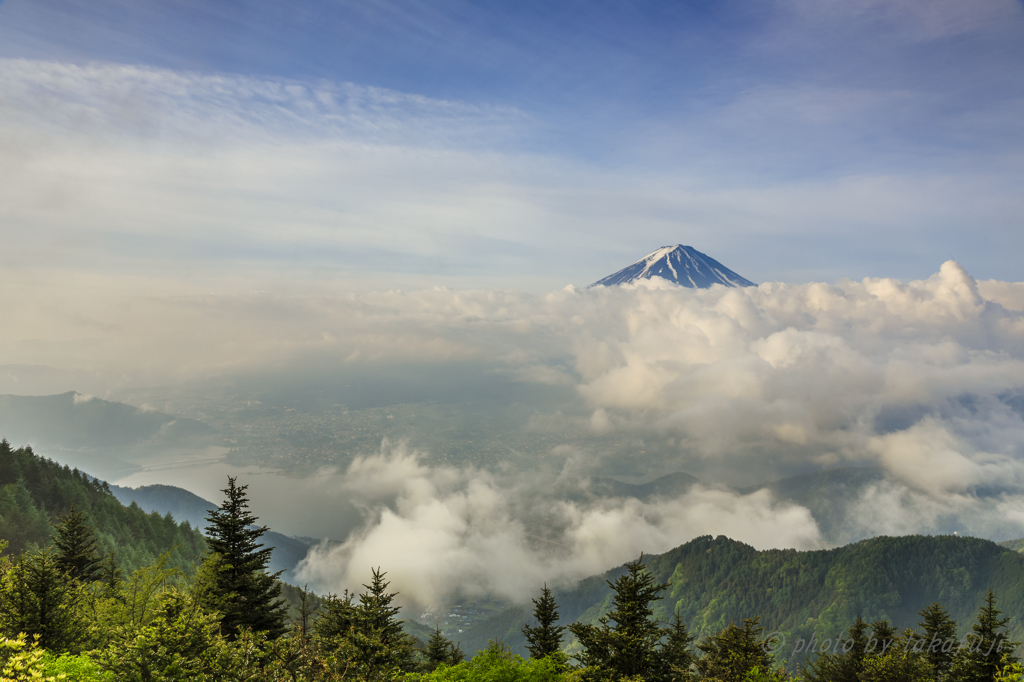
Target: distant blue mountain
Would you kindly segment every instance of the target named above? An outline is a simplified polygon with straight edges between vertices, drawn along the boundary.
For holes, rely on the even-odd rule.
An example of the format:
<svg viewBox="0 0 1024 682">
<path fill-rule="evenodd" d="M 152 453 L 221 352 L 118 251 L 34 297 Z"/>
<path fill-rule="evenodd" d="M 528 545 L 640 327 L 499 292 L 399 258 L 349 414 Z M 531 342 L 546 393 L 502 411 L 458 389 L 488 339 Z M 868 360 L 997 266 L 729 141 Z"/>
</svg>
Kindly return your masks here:
<svg viewBox="0 0 1024 682">
<path fill-rule="evenodd" d="M 714 284 L 736 287 L 757 285 L 722 265 L 717 261 L 689 246 L 678 245 L 662 247 L 642 259 L 623 269 L 596 282 L 590 286 L 611 286 L 635 282 L 639 280 L 660 277 L 671 282 L 690 288 L 709 288 Z"/>
</svg>

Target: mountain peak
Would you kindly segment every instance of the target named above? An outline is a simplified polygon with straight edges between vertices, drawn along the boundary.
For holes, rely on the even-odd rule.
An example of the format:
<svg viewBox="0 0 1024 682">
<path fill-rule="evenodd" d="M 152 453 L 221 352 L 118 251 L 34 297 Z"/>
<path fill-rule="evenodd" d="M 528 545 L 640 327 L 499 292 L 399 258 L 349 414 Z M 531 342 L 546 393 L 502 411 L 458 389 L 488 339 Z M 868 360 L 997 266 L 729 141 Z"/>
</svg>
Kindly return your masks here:
<svg viewBox="0 0 1024 682">
<path fill-rule="evenodd" d="M 682 286 L 692 288 L 710 288 L 714 283 L 730 287 L 757 286 L 753 282 L 749 281 L 712 258 L 689 246 L 679 244 L 672 246 L 663 246 L 627 267 L 594 283 L 590 286 L 611 286 L 635 282 L 639 280 L 659 277 Z"/>
</svg>

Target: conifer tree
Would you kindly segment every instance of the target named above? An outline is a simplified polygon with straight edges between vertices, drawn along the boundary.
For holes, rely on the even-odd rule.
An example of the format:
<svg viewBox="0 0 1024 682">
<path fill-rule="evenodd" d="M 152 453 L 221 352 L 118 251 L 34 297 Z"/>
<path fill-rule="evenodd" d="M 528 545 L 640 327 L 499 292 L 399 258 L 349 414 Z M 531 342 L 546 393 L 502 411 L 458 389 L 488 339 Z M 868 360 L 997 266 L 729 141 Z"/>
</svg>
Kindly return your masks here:
<svg viewBox="0 0 1024 682">
<path fill-rule="evenodd" d="M 308 583 L 299 589 L 299 605 L 297 616 L 293 618 L 293 625 L 298 632 L 300 637 L 304 639 L 308 636 L 314 615 L 319 605 L 314 602 L 314 595 L 308 588 Z"/>
<path fill-rule="evenodd" d="M 584 666 L 591 667 L 595 676 L 613 678 L 640 676 L 644 679 L 653 679 L 661 669 L 659 643 L 664 633 L 653 618 L 652 603 L 662 598 L 659 594 L 669 586 L 660 583 L 647 571 L 642 555 L 634 562 L 627 564 L 625 573 L 609 584 L 615 592 L 612 603 L 612 610 L 598 620 L 599 625 L 573 623 L 568 628 L 577 638 L 584 651 L 577 657 Z"/>
<path fill-rule="evenodd" d="M 233 640 L 244 627 L 267 633 L 269 638 L 277 638 L 285 632 L 286 609 L 284 600 L 280 599 L 281 586 L 277 579 L 280 573 L 266 573 L 273 548 L 263 546 L 259 541 L 269 527 L 254 525 L 257 519 L 248 509 L 247 485 L 236 486 L 236 478 L 228 476 L 228 487 L 222 490 L 227 496 L 219 508 L 210 512 L 207 518 L 210 524 L 207 528 L 209 553 L 204 559 L 197 582 L 197 589 L 201 603 L 206 608 L 220 612 L 222 616 L 222 631 Z"/>
<path fill-rule="evenodd" d="M 764 628 L 758 625 L 759 617 L 744 619 L 742 628 L 731 622 L 723 631 L 705 638 L 696 647 L 704 654 L 696 659 L 695 663 L 699 676 L 705 680 L 717 680 L 723 682 L 743 682 L 754 668 L 758 668 L 762 673 L 769 674 L 773 667 L 773 658 L 765 649 L 759 637 Z"/>
<path fill-rule="evenodd" d="M 113 553 L 109 553 L 102 562 L 101 566 L 99 579 L 103 584 L 106 590 L 110 592 L 115 592 L 123 580 L 123 572 L 117 564 Z"/>
<path fill-rule="evenodd" d="M 0 584 L 0 630 L 6 637 L 14 637 L 21 633 L 38 637 L 41 646 L 54 652 L 79 652 L 86 636 L 86 622 L 80 608 L 84 598 L 80 584 L 76 581 L 67 579 L 48 547 L 38 551 L 23 554 L 17 562 L 7 570 Z"/>
<path fill-rule="evenodd" d="M 990 589 L 983 606 L 979 608 L 977 619 L 951 665 L 949 677 L 959 682 L 992 682 L 1003 665 L 1014 663 L 1018 661 L 1014 653 L 1019 643 L 1010 641 L 1005 630 L 1010 618 L 999 618 L 1001 611 L 997 608 L 994 593 Z"/>
<path fill-rule="evenodd" d="M 359 595 L 359 617 L 363 630 L 366 634 L 379 642 L 379 650 L 368 657 L 366 662 L 374 669 L 410 669 L 412 660 L 412 640 L 405 632 L 397 615 L 401 609 L 391 605 L 398 592 L 388 592 L 389 582 L 384 579 L 386 572 L 382 572 L 379 567 L 371 570 L 372 576 L 371 583 L 362 585 L 367 590 Z"/>
<path fill-rule="evenodd" d="M 87 514 L 78 510 L 72 505 L 68 513 L 59 518 L 58 524 L 53 524 L 54 532 L 53 542 L 56 548 L 55 559 L 59 570 L 84 583 L 99 579 L 102 561 L 99 551 L 99 543 L 95 534 L 95 527 L 89 524 Z"/>
<path fill-rule="evenodd" d="M 919 613 L 922 618 L 920 624 L 925 642 L 925 656 L 934 671 L 934 681 L 939 682 L 947 675 L 955 655 L 957 634 L 955 621 L 951 618 L 938 601 L 923 609 Z"/>
<path fill-rule="evenodd" d="M 560 651 L 562 638 L 565 627 L 555 625 L 559 618 L 556 602 L 550 590 L 545 583 L 540 598 L 532 600 L 535 606 L 534 617 L 538 626 L 523 625 L 522 631 L 527 640 L 527 647 L 533 659 L 540 659 Z"/>
<path fill-rule="evenodd" d="M 689 680 L 691 676 L 691 669 L 695 661 L 691 646 L 695 638 L 689 632 L 678 611 L 675 611 L 671 626 L 667 630 L 667 635 L 661 649 L 661 680 Z"/>
<path fill-rule="evenodd" d="M 849 629 L 842 646 L 843 652 L 823 651 L 803 669 L 803 677 L 809 682 L 858 682 L 864 667 L 864 662 L 869 650 L 867 631 L 869 626 L 859 615 L 854 623 Z M 876 647 L 871 647 L 871 652 L 876 653 L 881 650 L 881 644 Z"/>
<path fill-rule="evenodd" d="M 464 656 L 460 646 L 447 638 L 443 635 L 439 627 L 436 627 L 429 640 L 427 645 L 426 654 L 431 670 L 442 664 L 450 666 L 456 665 L 463 660 Z"/>
<path fill-rule="evenodd" d="M 360 594 L 356 604 L 354 596 L 346 591 L 342 598 L 331 594 L 323 601 L 321 617 L 314 623 L 313 630 L 322 648 L 348 651 L 353 661 L 358 667 L 358 674 L 369 680 L 386 678 L 400 670 L 412 670 L 413 658 L 412 638 L 405 633 L 397 616 L 400 609 L 391 605 L 397 593 L 388 592 L 389 582 L 384 579 L 385 573 L 378 568 L 372 570 L 372 583 L 362 585 L 367 590 Z"/>
<path fill-rule="evenodd" d="M 343 595 L 328 594 L 322 601 L 319 616 L 313 623 L 312 627 L 314 634 L 319 640 L 326 641 L 347 636 L 354 631 L 360 623 L 359 619 L 358 606 L 353 603 L 355 596 L 346 590 Z"/>
</svg>

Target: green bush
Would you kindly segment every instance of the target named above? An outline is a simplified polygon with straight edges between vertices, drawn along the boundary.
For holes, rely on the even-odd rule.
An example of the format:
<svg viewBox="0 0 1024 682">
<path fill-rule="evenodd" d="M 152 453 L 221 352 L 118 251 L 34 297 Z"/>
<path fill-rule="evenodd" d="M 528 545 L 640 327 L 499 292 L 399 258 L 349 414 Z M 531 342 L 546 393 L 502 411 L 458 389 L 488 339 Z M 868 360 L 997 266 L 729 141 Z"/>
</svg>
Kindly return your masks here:
<svg viewBox="0 0 1024 682">
<path fill-rule="evenodd" d="M 116 678 L 114 673 L 102 671 L 97 662 L 86 654 L 76 655 L 65 654 L 60 656 L 55 656 L 47 652 L 42 659 L 42 672 L 45 677 L 57 677 L 63 674 L 66 682 L 115 682 Z"/>
</svg>

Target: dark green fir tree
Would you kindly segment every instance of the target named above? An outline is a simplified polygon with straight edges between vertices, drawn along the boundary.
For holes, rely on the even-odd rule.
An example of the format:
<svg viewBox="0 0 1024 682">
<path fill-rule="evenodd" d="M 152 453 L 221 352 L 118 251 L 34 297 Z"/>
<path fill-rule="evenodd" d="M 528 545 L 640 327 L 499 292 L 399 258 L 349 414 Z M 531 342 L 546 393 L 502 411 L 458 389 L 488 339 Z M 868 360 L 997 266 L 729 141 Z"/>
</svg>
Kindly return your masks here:
<svg viewBox="0 0 1024 682">
<path fill-rule="evenodd" d="M 272 638 L 277 638 L 286 631 L 286 603 L 280 598 L 281 586 L 277 578 L 281 574 L 266 572 L 273 548 L 263 546 L 259 541 L 269 528 L 255 525 L 257 518 L 250 512 L 246 492 L 248 486 L 236 484 L 236 478 L 228 476 L 228 487 L 222 490 L 227 496 L 219 508 L 210 512 L 207 518 L 210 524 L 206 529 L 209 552 L 203 561 L 197 581 L 197 590 L 201 604 L 208 609 L 218 611 L 222 617 L 221 627 L 225 635 L 234 640 L 243 629 L 265 632 Z"/>
<path fill-rule="evenodd" d="M 943 680 L 948 673 L 955 655 L 957 644 L 957 630 L 955 621 L 950 617 L 939 602 L 934 603 L 918 612 L 922 619 L 919 624 L 924 642 L 924 651 L 926 660 L 931 665 L 936 682 Z"/>
<path fill-rule="evenodd" d="M 546 583 L 543 588 L 539 599 L 533 599 L 536 626 L 524 625 L 522 631 L 527 640 L 527 647 L 533 659 L 541 659 L 560 651 L 564 627 L 555 625 L 559 618 L 556 601 Z"/>
<path fill-rule="evenodd" d="M 750 619 L 744 619 L 742 628 L 731 622 L 725 629 L 714 635 L 706 637 L 696 646 L 703 653 L 695 662 L 699 677 L 705 680 L 715 680 L 721 682 L 743 682 L 756 667 L 764 675 L 770 675 L 773 671 L 773 656 L 767 651 L 761 638 L 761 634 L 764 628 L 759 625 L 759 618 Z"/>
<path fill-rule="evenodd" d="M 843 645 L 835 651 L 825 650 L 803 667 L 803 678 L 809 682 L 858 682 L 864 669 L 865 659 L 869 652 L 882 649 L 881 645 L 869 647 L 868 624 L 859 616 L 849 629 L 845 638 L 841 638 Z"/>
<path fill-rule="evenodd" d="M 626 677 L 656 678 L 662 667 L 660 643 L 664 633 L 653 617 L 652 603 L 663 598 L 659 594 L 669 586 L 660 583 L 647 571 L 642 555 L 636 561 L 625 565 L 626 572 L 608 585 L 615 591 L 610 612 L 598 619 L 598 625 L 573 623 L 568 628 L 576 637 L 584 651 L 577 657 L 583 665 L 591 668 L 589 675 L 592 679 L 618 679 Z"/>
<path fill-rule="evenodd" d="M 41 646 L 55 653 L 71 652 L 79 654 L 85 642 L 87 633 L 87 622 L 82 608 L 85 598 L 84 589 L 78 581 L 70 580 L 58 565 L 55 555 L 46 547 L 40 550 L 23 554 L 6 572 L 0 580 L 0 633 L 12 638 L 21 633 L 37 638 Z"/>
<path fill-rule="evenodd" d="M 674 682 L 689 681 L 692 676 L 692 667 L 695 661 L 692 649 L 692 643 L 695 638 L 689 631 L 678 611 L 674 613 L 672 624 L 665 630 L 666 636 L 661 648 L 661 679 Z"/>
<path fill-rule="evenodd" d="M 455 665 L 462 661 L 464 657 L 461 647 L 444 636 L 439 627 L 436 627 L 429 640 L 427 646 L 425 653 L 431 670 L 442 664 L 450 666 Z"/>
<path fill-rule="evenodd" d="M 1017 658 L 1014 653 L 1018 643 L 1009 640 L 1005 629 L 1011 618 L 998 618 L 1002 613 L 996 606 L 995 594 L 990 589 L 983 606 L 979 608 L 979 613 L 970 633 L 966 637 L 951 665 L 948 678 L 960 682 L 992 682 L 1002 665 L 1017 662 Z"/>
<path fill-rule="evenodd" d="M 54 526 L 53 544 L 56 548 L 55 559 L 59 570 L 84 583 L 100 579 L 102 570 L 102 560 L 94 526 L 90 525 L 87 514 L 78 510 L 72 505 L 68 513 L 62 516 Z"/>
</svg>

